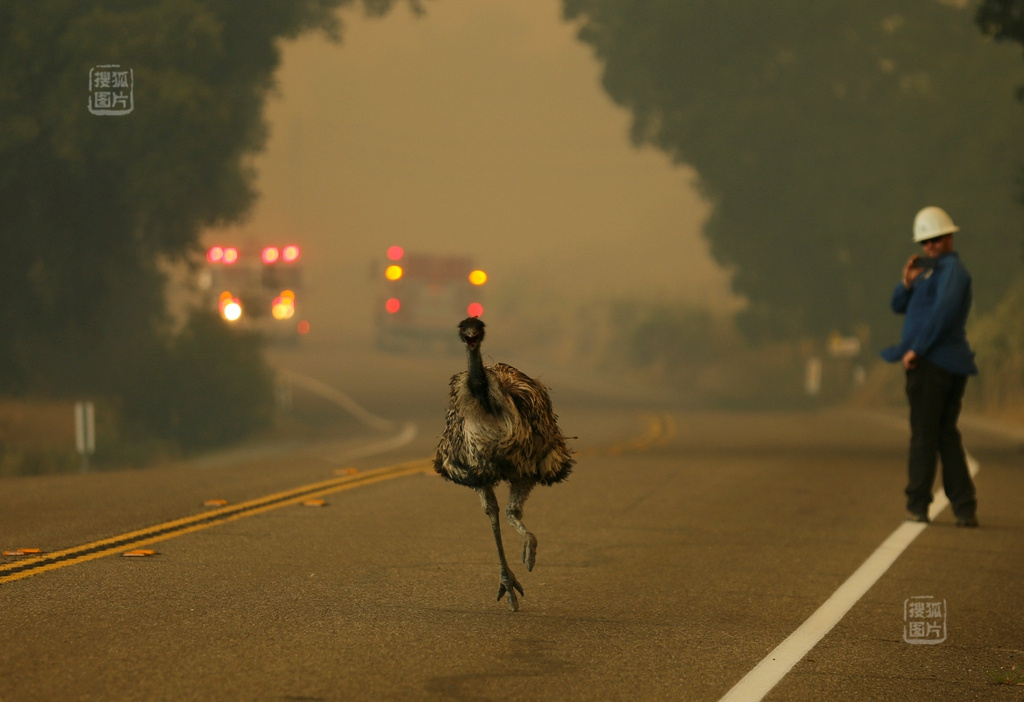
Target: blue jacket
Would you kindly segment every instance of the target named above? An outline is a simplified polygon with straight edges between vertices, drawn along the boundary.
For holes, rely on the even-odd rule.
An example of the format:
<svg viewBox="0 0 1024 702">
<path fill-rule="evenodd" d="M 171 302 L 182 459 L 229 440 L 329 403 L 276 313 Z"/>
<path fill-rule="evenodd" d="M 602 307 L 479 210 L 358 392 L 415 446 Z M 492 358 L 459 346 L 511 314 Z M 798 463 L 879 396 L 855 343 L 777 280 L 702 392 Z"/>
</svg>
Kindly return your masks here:
<svg viewBox="0 0 1024 702">
<path fill-rule="evenodd" d="M 909 290 L 898 282 L 892 296 L 891 305 L 894 312 L 905 315 L 901 341 L 898 345 L 886 348 L 880 354 L 888 362 L 899 362 L 905 353 L 912 349 L 919 356 L 955 374 L 977 375 L 974 357 L 966 338 L 965 326 L 972 302 L 972 284 L 970 275 L 954 251 L 940 257 L 935 268 L 921 273 Z"/>
</svg>

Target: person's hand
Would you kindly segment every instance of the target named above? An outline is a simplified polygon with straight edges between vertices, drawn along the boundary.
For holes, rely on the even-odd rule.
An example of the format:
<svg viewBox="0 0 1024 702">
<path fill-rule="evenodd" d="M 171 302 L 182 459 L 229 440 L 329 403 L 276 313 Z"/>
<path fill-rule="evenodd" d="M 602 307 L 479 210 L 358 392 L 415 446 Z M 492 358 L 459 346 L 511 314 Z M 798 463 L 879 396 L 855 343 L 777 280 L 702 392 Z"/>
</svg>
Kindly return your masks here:
<svg viewBox="0 0 1024 702">
<path fill-rule="evenodd" d="M 920 257 L 917 253 L 909 258 L 902 271 L 902 283 L 905 289 L 909 289 L 913 284 L 916 279 L 923 271 L 923 267 L 918 265 L 918 261 Z"/>
<path fill-rule="evenodd" d="M 902 357 L 902 362 L 905 369 L 910 370 L 916 368 L 918 359 L 916 352 L 912 350 L 908 350 Z"/>
</svg>

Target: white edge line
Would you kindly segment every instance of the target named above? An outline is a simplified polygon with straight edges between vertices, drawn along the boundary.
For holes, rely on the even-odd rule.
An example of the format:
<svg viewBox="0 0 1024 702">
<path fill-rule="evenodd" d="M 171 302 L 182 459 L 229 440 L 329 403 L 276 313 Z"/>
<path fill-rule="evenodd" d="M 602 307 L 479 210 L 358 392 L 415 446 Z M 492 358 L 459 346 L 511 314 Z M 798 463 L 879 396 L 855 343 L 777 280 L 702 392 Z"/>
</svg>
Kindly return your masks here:
<svg viewBox="0 0 1024 702">
<path fill-rule="evenodd" d="M 926 523 L 906 522 L 893 532 L 811 617 L 764 658 L 721 698 L 721 702 L 748 702 L 761 699 L 829 632 L 879 579 L 926 527 Z M 928 513 L 932 520 L 948 506 L 948 498 L 937 489 Z M 966 455 L 971 476 L 976 475 L 980 466 L 972 456 Z"/>
</svg>

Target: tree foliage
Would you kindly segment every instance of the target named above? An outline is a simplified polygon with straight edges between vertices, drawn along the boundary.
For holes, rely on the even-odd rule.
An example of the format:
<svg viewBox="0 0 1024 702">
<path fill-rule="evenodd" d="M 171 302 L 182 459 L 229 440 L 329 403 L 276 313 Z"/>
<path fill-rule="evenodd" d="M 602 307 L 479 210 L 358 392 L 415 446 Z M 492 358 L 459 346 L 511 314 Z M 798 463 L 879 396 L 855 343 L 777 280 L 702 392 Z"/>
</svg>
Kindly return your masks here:
<svg viewBox="0 0 1024 702">
<path fill-rule="evenodd" d="M 263 147 L 266 133 L 261 111 L 280 60 L 279 41 L 316 28 L 338 37 L 337 8 L 357 0 L 55 0 L 1 0 L 0 9 L 0 299 L 0 390 L 71 390 L 107 383 L 137 339 L 158 335 L 166 326 L 160 258 L 179 259 L 195 247 L 202 228 L 240 220 L 254 201 L 253 172 L 246 158 Z M 90 67 L 116 63 L 133 71 L 135 111 L 122 117 L 93 116 L 87 108 Z M 376 15 L 387 11 L 394 0 L 362 0 L 365 10 Z"/>
<path fill-rule="evenodd" d="M 976 13 L 976 21 L 983 33 L 998 41 L 1008 41 L 1024 45 L 1024 0 L 981 0 Z M 1024 101 L 1024 84 L 1018 87 L 1017 98 Z M 1024 202 L 1024 195 L 1020 198 Z"/>
<path fill-rule="evenodd" d="M 1006 40 L 1024 44 L 1024 3 L 1020 0 L 981 0 L 976 13 L 976 21 L 984 33 L 998 40 Z"/>
<path fill-rule="evenodd" d="M 1015 171 L 1022 149 L 1022 114 L 1012 98 L 1012 89 L 1024 76 L 1016 60 L 978 34 L 969 10 L 931 0 L 780 0 L 768 3 L 752 0 L 563 0 L 565 17 L 577 24 L 579 39 L 592 47 L 604 67 L 603 84 L 612 99 L 632 111 L 631 139 L 637 144 L 650 144 L 697 170 L 700 188 L 714 206 L 704 231 L 716 260 L 734 271 L 733 287 L 750 301 L 740 323 L 754 337 L 783 337 L 870 328 L 880 343 L 894 325 L 885 302 L 901 266 L 911 252 L 911 222 L 918 208 L 933 204 L 945 207 L 963 229 L 956 243 L 976 279 L 976 298 L 983 307 L 992 305 L 1019 265 L 1020 214 L 1013 201 Z"/>
</svg>

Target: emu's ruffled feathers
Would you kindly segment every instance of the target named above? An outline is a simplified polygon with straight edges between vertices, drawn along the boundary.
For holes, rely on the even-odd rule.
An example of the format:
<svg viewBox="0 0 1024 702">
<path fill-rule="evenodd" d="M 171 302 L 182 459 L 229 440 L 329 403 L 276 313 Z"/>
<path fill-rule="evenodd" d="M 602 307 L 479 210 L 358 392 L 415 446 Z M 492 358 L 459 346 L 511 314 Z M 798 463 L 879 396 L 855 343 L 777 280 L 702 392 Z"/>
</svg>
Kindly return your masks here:
<svg viewBox="0 0 1024 702">
<path fill-rule="evenodd" d="M 459 324 L 459 334 L 468 351 L 468 369 L 451 377 L 446 423 L 434 461 L 434 470 L 450 481 L 476 489 L 492 525 L 501 567 L 501 581 L 498 600 L 507 592 L 511 610 L 519 609 L 516 594 L 524 591 L 506 563 L 498 519 L 498 507 L 493 487 L 502 480 L 510 484 L 510 496 L 505 515 L 523 539 L 523 560 L 529 571 L 534 567 L 537 541 L 521 522 L 523 504 L 536 484 L 549 485 L 563 481 L 571 472 L 575 461 L 557 422 L 546 386 L 503 362 L 487 367 L 482 361 L 480 345 L 484 337 L 484 323 L 476 318 L 468 318 Z"/>
</svg>

